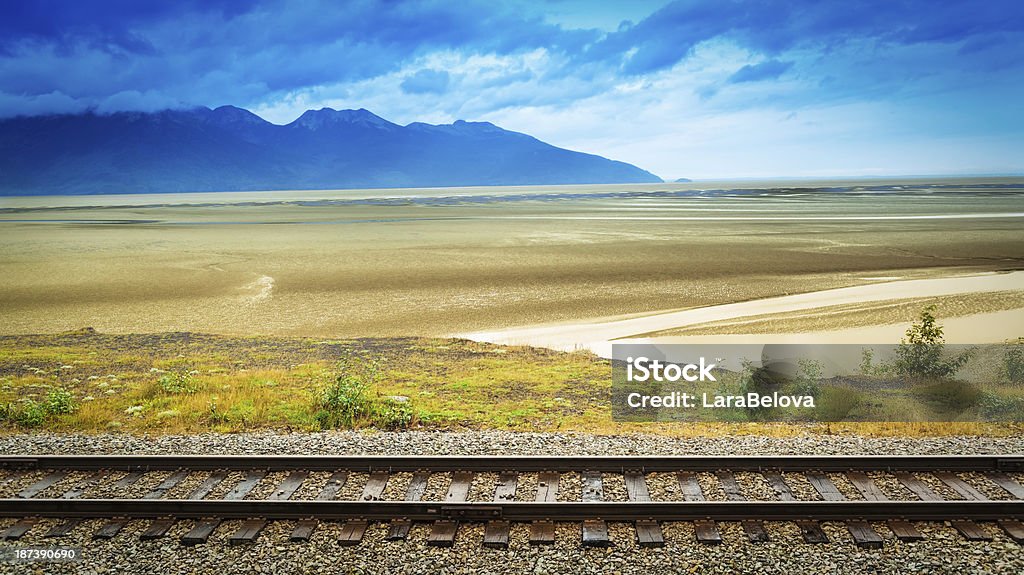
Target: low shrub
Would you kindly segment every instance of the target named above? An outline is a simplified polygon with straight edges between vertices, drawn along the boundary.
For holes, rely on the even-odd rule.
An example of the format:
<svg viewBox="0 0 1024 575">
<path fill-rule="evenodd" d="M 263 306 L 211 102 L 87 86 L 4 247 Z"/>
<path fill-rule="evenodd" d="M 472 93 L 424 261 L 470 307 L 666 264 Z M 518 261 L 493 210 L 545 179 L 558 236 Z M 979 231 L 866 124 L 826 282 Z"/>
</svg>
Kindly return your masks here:
<svg viewBox="0 0 1024 575">
<path fill-rule="evenodd" d="M 969 349 L 951 358 L 945 357 L 945 349 L 943 329 L 938 323 L 934 314 L 935 306 L 931 305 L 922 310 L 919 321 L 908 329 L 896 350 L 896 357 L 892 366 L 893 372 L 898 375 L 918 379 L 946 378 L 954 375 L 967 363 L 974 351 Z"/>
<path fill-rule="evenodd" d="M 163 391 L 173 394 L 190 393 L 195 393 L 197 390 L 192 373 L 184 371 L 169 372 L 162 375 L 158 381 Z"/>
<path fill-rule="evenodd" d="M 339 363 L 339 373 L 320 389 L 316 396 L 314 408 L 314 418 L 321 429 L 353 428 L 364 425 L 391 430 L 408 428 L 414 420 L 414 413 L 407 398 L 381 397 L 374 389 L 381 377 L 381 364 L 380 359 L 345 356 Z"/>
<path fill-rule="evenodd" d="M 9 404 L 10 422 L 20 427 L 32 428 L 41 426 L 45 422 L 47 415 L 45 405 L 32 399 L 24 399 L 14 404 Z"/>
<path fill-rule="evenodd" d="M 822 389 L 816 404 L 816 413 L 819 421 L 843 421 L 853 409 L 859 405 L 862 398 L 860 392 L 855 389 L 833 386 Z"/>
<path fill-rule="evenodd" d="M 794 384 L 793 391 L 798 395 L 812 396 L 816 398 L 820 395 L 821 391 L 820 381 L 823 371 L 823 366 L 821 362 L 815 360 L 805 359 L 798 360 L 799 370 L 793 381 Z"/>
<path fill-rule="evenodd" d="M 370 382 L 360 377 L 349 374 L 342 373 L 332 382 L 318 392 L 316 419 L 321 428 L 352 428 L 358 420 L 372 413 L 372 403 L 367 392 L 370 387 Z"/>
<path fill-rule="evenodd" d="M 52 388 L 48 393 L 44 405 L 45 412 L 50 415 L 60 415 L 73 413 L 77 409 L 72 395 L 70 391 L 62 388 Z"/>
<path fill-rule="evenodd" d="M 953 379 L 942 379 L 934 382 L 918 386 L 915 390 L 916 394 L 927 401 L 934 402 L 947 409 L 957 411 L 974 407 L 982 397 L 982 391 L 970 383 Z"/>
<path fill-rule="evenodd" d="M 19 427 L 28 428 L 40 427 L 49 419 L 54 416 L 75 413 L 77 406 L 70 391 L 58 387 L 50 390 L 44 400 L 38 401 L 32 398 L 25 398 L 15 402 L 10 402 L 0 407 L 0 423 L 8 423 Z"/>
<path fill-rule="evenodd" d="M 1015 344 L 1007 347 L 1006 351 L 1003 358 L 1003 371 L 1006 378 L 1010 383 L 1017 384 L 1024 384 L 1024 345 L 1020 344 Z"/>
<path fill-rule="evenodd" d="M 780 390 L 786 378 L 780 374 L 773 371 L 767 367 L 755 367 L 748 361 L 744 361 L 737 393 L 744 396 L 749 393 L 768 394 Z M 754 421 L 771 419 L 776 412 L 776 408 L 770 407 L 757 406 L 744 408 L 748 419 Z"/>
<path fill-rule="evenodd" d="M 1024 397 L 1002 397 L 992 393 L 982 393 L 978 403 L 980 414 L 984 420 L 993 421 L 1024 421 Z"/>
<path fill-rule="evenodd" d="M 373 418 L 374 425 L 382 429 L 393 430 L 408 428 L 412 424 L 414 417 L 413 411 L 409 403 L 408 399 L 400 400 L 393 398 L 383 398 L 374 409 Z"/>
</svg>

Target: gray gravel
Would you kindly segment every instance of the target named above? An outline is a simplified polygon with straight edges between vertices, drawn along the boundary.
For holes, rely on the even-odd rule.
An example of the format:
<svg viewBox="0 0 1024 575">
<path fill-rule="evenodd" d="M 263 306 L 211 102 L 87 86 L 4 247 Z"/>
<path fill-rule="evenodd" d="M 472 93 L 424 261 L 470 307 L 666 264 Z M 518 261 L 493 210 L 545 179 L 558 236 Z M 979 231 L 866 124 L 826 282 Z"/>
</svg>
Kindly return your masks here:
<svg viewBox="0 0 1024 575">
<path fill-rule="evenodd" d="M 253 546 L 231 547 L 226 542 L 236 524 L 219 528 L 208 544 L 190 548 L 180 546 L 176 539 L 189 529 L 189 522 L 178 522 L 166 539 L 142 542 L 137 538 L 147 522 L 133 521 L 113 541 L 91 541 L 91 533 L 103 522 L 86 521 L 67 538 L 56 540 L 41 537 L 55 522 L 43 521 L 20 542 L 0 546 L 63 545 L 83 547 L 84 560 L 75 564 L 39 563 L 31 565 L 0 563 L 0 573 L 196 573 L 205 574 L 262 573 L 636 573 L 1024 573 L 1024 552 L 993 525 L 985 525 L 995 539 L 989 543 L 969 543 L 947 524 L 917 524 L 929 539 L 915 544 L 899 543 L 881 523 L 875 529 L 887 539 L 882 550 L 859 550 L 842 524 L 826 523 L 823 527 L 833 541 L 826 545 L 806 545 L 793 524 L 769 522 L 765 525 L 773 540 L 768 544 L 748 545 L 739 524 L 720 524 L 725 543 L 715 547 L 695 544 L 692 523 L 664 523 L 665 548 L 645 549 L 635 546 L 632 527 L 625 523 L 609 523 L 613 546 L 607 549 L 585 549 L 580 546 L 580 525 L 558 524 L 556 545 L 535 547 L 528 544 L 528 525 L 514 524 L 508 550 L 481 549 L 482 524 L 463 524 L 453 549 L 427 547 L 428 525 L 415 525 L 407 542 L 386 542 L 387 525 L 371 525 L 359 547 L 341 547 L 335 542 L 340 525 L 323 523 L 308 544 L 291 544 L 287 539 L 294 522 L 272 522 Z M 93 454 L 112 453 L 165 454 L 173 453 L 292 454 L 619 454 L 735 455 L 740 454 L 949 454 L 1024 453 L 1024 437 L 872 438 L 812 435 L 787 438 L 742 437 L 677 439 L 650 435 L 607 436 L 489 432 L 334 432 L 306 434 L 253 434 L 140 437 L 123 435 L 0 435 L 0 452 L 8 454 L 55 453 Z M 647 482 L 654 499 L 679 499 L 673 474 L 651 474 Z M 737 474 L 746 492 L 771 497 L 771 490 L 755 475 Z M 474 481 L 471 500 L 489 500 L 493 478 L 481 476 Z M 621 478 L 606 476 L 605 494 L 608 499 L 625 500 Z M 353 473 L 339 497 L 356 498 L 365 477 Z M 560 484 L 560 495 L 578 492 L 579 476 L 565 473 Z M 403 496 L 408 477 L 396 476 L 385 494 L 395 498 Z M 431 479 L 427 495 L 443 496 L 447 484 L 439 474 Z M 523 476 L 517 498 L 531 499 L 535 478 Z M 712 475 L 700 474 L 711 499 L 722 497 Z M 813 489 L 794 478 L 793 489 L 800 497 L 815 498 Z M 839 488 L 851 498 L 857 495 L 841 476 L 832 477 Z M 304 487 L 303 493 L 314 493 L 327 474 L 313 474 L 314 488 Z M 170 495 L 179 497 L 195 481 L 191 478 Z M 961 476 L 976 486 L 986 486 L 981 478 L 966 474 Z M 880 480 L 886 491 L 899 491 L 899 487 Z M 1004 498 L 997 490 L 986 488 L 990 496 Z M 1 519 L 0 529 L 12 524 L 12 519 Z M 87 495 L 105 492 L 103 484 Z"/>
<path fill-rule="evenodd" d="M 352 431 L 309 433 L 261 433 L 137 436 L 122 434 L 89 435 L 25 434 L 0 435 L 0 453 L 100 454 L 105 453 L 174 454 L 206 453 L 213 454 L 362 454 L 545 455 L 699 455 L 818 454 L 822 455 L 889 454 L 1001 454 L 1024 453 L 1024 436 L 991 438 L 983 437 L 872 438 L 846 435 L 824 435 L 812 434 L 780 438 L 752 436 L 685 438 L 638 434 L 609 436 L 572 433 L 519 433 L 495 431 L 449 432 L 397 432 Z"/>
</svg>

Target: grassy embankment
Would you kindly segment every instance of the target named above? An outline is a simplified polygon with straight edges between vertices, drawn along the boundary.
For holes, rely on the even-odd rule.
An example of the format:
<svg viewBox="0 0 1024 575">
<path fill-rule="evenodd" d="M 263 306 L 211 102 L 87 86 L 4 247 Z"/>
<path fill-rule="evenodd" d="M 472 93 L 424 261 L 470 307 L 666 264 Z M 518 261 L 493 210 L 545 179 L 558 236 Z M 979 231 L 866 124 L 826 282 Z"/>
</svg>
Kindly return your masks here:
<svg viewBox="0 0 1024 575">
<path fill-rule="evenodd" d="M 730 423 L 623 423 L 613 421 L 609 405 L 610 367 L 607 361 L 585 353 L 562 353 L 534 348 L 497 346 L 460 340 L 413 338 L 326 340 L 294 338 L 249 338 L 180 333 L 144 335 L 108 335 L 84 331 L 53 335 L 0 337 L 0 429 L 19 431 L 38 429 L 65 432 L 191 433 L 208 431 L 229 432 L 252 430 L 315 430 L 327 427 L 457 429 L 502 429 L 528 431 L 581 431 L 599 433 L 653 432 L 677 436 L 745 434 L 784 436 L 808 432 L 878 435 L 1020 434 L 1024 428 L 1017 424 L 950 423 L 868 423 L 814 424 Z M 339 360 L 348 357 L 358 373 L 356 390 L 338 383 Z M 327 402 L 335 409 L 341 407 L 349 416 L 324 417 Z M 377 375 L 365 372 L 368 359 L 380 359 Z"/>
</svg>

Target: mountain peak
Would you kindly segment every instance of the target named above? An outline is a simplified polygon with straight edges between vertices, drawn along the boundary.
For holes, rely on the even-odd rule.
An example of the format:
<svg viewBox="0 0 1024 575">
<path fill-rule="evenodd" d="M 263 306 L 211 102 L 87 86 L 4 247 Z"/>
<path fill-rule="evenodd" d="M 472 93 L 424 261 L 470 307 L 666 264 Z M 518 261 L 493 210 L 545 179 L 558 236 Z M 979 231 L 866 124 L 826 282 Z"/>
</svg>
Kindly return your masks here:
<svg viewBox="0 0 1024 575">
<path fill-rule="evenodd" d="M 248 110 L 234 106 L 226 105 L 213 109 L 210 116 L 222 124 L 258 125 L 267 123 L 264 119 L 253 113 Z"/>
<path fill-rule="evenodd" d="M 360 125 L 388 129 L 397 128 L 398 126 L 382 118 L 363 108 L 356 110 L 351 109 L 337 110 L 327 107 L 316 110 L 307 110 L 297 119 L 289 125 L 303 128 L 314 131 L 327 127 L 342 125 Z"/>
<path fill-rule="evenodd" d="M 310 109 L 288 125 L 270 123 L 242 108 L 223 106 L 212 110 L 206 107 L 182 108 L 152 112 L 85 113 L 76 115 L 0 119 L 0 196 L 34 194 L 149 193 L 251 190 L 369 188 L 657 182 L 661 179 L 635 166 L 549 145 L 526 134 L 505 130 L 488 122 L 457 121 L 436 126 L 417 122 L 401 127 L 365 110 Z"/>
<path fill-rule="evenodd" d="M 405 127 L 416 130 L 423 131 L 467 135 L 490 134 L 521 135 L 515 132 L 508 131 L 489 122 L 471 122 L 459 119 L 450 124 L 430 124 L 419 122 L 414 122 Z"/>
</svg>

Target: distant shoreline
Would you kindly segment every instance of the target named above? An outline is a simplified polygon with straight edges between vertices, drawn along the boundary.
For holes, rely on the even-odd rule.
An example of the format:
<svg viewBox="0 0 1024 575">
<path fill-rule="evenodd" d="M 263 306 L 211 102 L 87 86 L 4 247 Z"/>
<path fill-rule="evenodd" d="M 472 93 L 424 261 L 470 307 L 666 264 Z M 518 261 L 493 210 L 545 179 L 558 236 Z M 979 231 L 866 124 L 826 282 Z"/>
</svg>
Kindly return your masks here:
<svg viewBox="0 0 1024 575">
<path fill-rule="evenodd" d="M 216 204 L 265 203 L 306 201 L 465 197 L 470 196 L 491 196 L 563 194 L 576 194 L 580 195 L 641 192 L 705 192 L 709 194 L 726 194 L 733 191 L 851 188 L 862 186 L 880 187 L 909 185 L 919 187 L 967 191 L 981 185 L 986 192 L 1024 190 L 1024 176 L 986 177 L 923 177 L 870 177 L 860 178 L 703 180 L 688 182 L 538 185 L 383 188 L 358 188 L 183 192 L 52 195 L 0 195 L 0 210 L 49 208 L 171 206 L 195 204 L 209 204 L 212 198 L 217 198 Z"/>
</svg>

